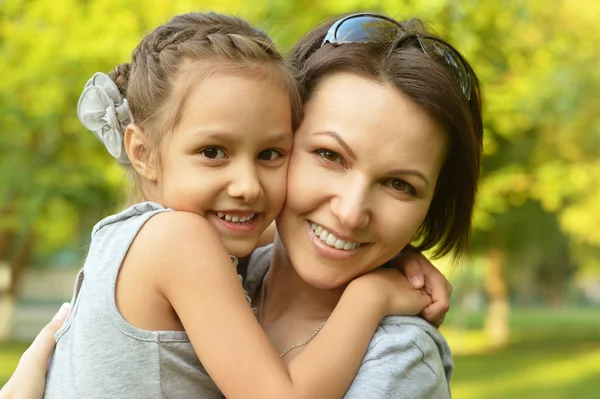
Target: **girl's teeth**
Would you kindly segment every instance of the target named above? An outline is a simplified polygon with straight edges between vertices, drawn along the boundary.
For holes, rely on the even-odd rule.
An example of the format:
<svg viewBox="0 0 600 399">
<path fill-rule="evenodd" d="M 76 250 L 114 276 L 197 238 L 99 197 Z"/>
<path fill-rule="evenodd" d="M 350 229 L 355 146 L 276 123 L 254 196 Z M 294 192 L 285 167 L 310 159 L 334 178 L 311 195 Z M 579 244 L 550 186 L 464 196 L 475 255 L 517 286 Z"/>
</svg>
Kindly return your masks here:
<svg viewBox="0 0 600 399">
<path fill-rule="evenodd" d="M 317 237 L 326 244 L 337 249 L 350 250 L 354 249 L 360 245 L 359 243 L 355 242 L 347 242 L 343 240 L 339 239 L 334 235 L 328 232 L 320 226 L 315 223 L 311 223 L 311 227 Z"/>
<path fill-rule="evenodd" d="M 217 216 L 222 219 L 228 221 L 235 223 L 244 223 L 252 221 L 255 215 L 254 213 L 246 217 L 233 216 L 225 214 L 221 212 L 216 212 Z"/>
</svg>

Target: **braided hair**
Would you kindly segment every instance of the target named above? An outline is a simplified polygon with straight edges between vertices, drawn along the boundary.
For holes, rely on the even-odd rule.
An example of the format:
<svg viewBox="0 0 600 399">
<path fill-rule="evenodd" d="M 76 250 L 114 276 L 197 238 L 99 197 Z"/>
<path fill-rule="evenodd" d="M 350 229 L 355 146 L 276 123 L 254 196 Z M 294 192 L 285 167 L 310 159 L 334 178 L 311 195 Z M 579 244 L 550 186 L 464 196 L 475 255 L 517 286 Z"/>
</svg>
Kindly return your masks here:
<svg viewBox="0 0 600 399">
<path fill-rule="evenodd" d="M 293 76 L 286 61 L 277 50 L 271 38 L 264 32 L 240 18 L 210 12 L 212 13 L 189 13 L 176 16 L 170 21 L 158 27 L 145 37 L 133 51 L 131 62 L 119 65 L 109 75 L 127 100 L 136 123 L 146 130 L 153 130 L 165 110 L 161 110 L 173 98 L 175 76 L 183 70 L 185 62 L 205 61 L 213 66 L 213 71 L 223 71 L 252 69 L 259 70 L 265 67 L 284 83 L 289 90 L 294 110 L 294 125 L 299 122 L 301 104 Z M 167 121 L 166 129 L 173 128 L 177 120 L 177 115 Z M 198 66 L 194 65 L 193 69 L 198 72 Z M 176 108 L 181 109 L 183 102 Z"/>
</svg>

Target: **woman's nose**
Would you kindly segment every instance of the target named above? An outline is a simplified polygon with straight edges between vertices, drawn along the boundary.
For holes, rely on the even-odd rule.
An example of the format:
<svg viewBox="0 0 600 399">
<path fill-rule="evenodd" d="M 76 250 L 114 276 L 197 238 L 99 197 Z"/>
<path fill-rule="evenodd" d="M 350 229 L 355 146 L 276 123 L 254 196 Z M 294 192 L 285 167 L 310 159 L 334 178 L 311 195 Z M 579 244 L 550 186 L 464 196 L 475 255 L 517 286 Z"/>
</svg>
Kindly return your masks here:
<svg viewBox="0 0 600 399">
<path fill-rule="evenodd" d="M 371 211 L 368 204 L 368 187 L 363 183 L 354 182 L 352 185 L 339 185 L 339 193 L 333 197 L 330 203 L 331 212 L 339 221 L 342 226 L 351 229 L 356 229 L 365 228 L 369 225 Z"/>
</svg>

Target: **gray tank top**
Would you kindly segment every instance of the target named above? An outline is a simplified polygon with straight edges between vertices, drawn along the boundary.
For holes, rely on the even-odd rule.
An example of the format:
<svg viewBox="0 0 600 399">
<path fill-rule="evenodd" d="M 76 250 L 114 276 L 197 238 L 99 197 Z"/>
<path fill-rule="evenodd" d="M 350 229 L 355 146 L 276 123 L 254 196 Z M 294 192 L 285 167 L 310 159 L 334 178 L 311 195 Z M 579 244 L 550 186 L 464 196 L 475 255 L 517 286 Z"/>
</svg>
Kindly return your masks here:
<svg viewBox="0 0 600 399">
<path fill-rule="evenodd" d="M 118 311 L 115 300 L 115 290 L 118 273 L 126 254 L 138 232 L 149 218 L 158 213 L 170 211 L 155 203 L 146 202 L 138 204 L 118 214 L 105 218 L 94 227 L 89 252 L 83 268 L 79 274 L 75 285 L 70 316 L 55 336 L 57 345 L 50 362 L 45 395 L 49 399 L 89 398 L 224 398 L 200 363 L 186 333 L 182 331 L 148 331 L 137 328 L 126 322 Z"/>
</svg>

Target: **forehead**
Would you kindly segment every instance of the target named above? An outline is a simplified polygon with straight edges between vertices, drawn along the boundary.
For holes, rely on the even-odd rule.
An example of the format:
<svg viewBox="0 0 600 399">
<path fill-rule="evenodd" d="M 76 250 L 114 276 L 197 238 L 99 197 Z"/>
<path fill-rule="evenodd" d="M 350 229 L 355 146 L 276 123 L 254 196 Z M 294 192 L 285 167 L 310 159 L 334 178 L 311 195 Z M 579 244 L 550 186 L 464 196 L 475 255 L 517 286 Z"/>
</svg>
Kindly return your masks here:
<svg viewBox="0 0 600 399">
<path fill-rule="evenodd" d="M 394 167 L 403 166 L 398 164 L 416 163 L 434 171 L 442 164 L 446 146 L 446 133 L 443 125 L 423 109 L 391 85 L 383 84 L 349 73 L 336 73 L 325 78 L 320 82 L 305 108 L 305 117 L 300 134 L 319 131 L 335 131 L 357 154 L 377 160 L 377 164 L 392 163 Z"/>
<path fill-rule="evenodd" d="M 185 100 L 180 111 L 180 115 L 176 130 L 192 130 L 200 128 L 217 131 L 241 131 L 247 134 L 258 133 L 264 133 L 274 129 L 280 131 L 291 131 L 291 105 L 288 91 L 284 84 L 275 79 L 269 79 L 268 74 L 258 72 L 254 74 L 252 70 L 246 72 L 218 71 L 197 80 L 188 82 L 188 88 L 185 93 Z"/>
</svg>

